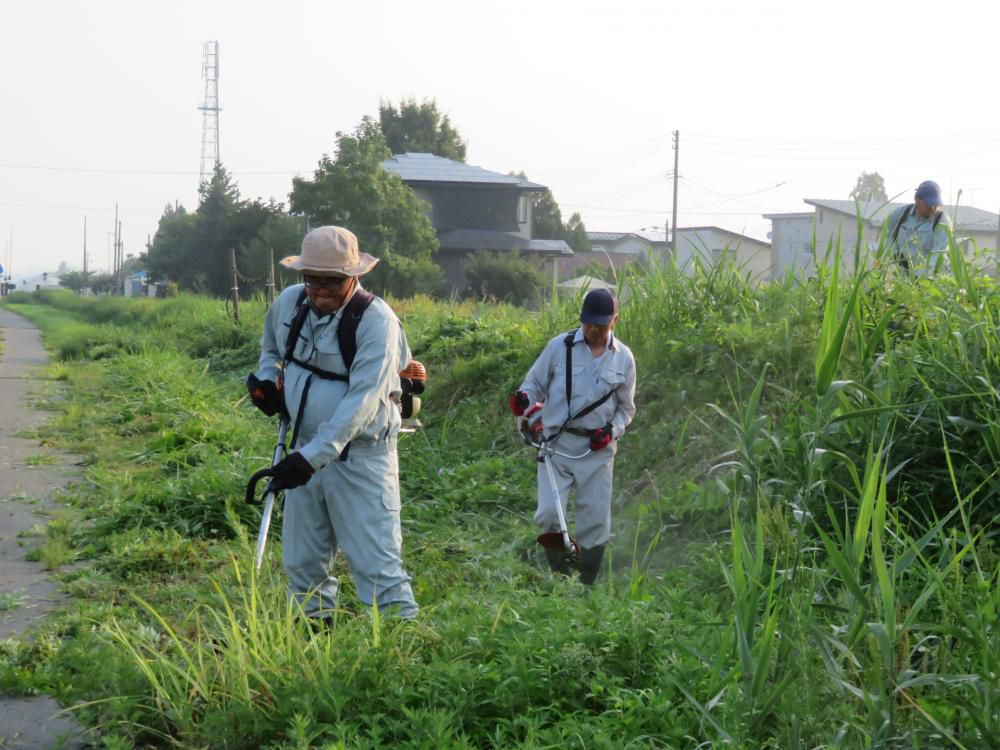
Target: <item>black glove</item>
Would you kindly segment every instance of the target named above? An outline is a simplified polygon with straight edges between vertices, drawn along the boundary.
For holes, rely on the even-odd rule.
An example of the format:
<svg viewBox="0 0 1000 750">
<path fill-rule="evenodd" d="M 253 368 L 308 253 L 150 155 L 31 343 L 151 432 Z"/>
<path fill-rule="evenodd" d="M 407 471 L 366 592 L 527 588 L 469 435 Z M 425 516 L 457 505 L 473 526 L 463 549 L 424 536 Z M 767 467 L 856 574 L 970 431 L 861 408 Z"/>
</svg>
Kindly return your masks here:
<svg viewBox="0 0 1000 750">
<path fill-rule="evenodd" d="M 287 456 L 272 467 L 274 483 L 281 489 L 294 489 L 307 483 L 315 471 L 311 464 L 304 458 L 300 452 L 296 451 Z"/>
<path fill-rule="evenodd" d="M 283 396 L 277 385 L 272 381 L 259 379 L 253 373 L 247 377 L 246 385 L 250 398 L 254 405 L 267 416 L 273 416 L 284 409 L 284 403 Z"/>
<path fill-rule="evenodd" d="M 597 451 L 606 447 L 613 440 L 612 430 L 612 426 L 609 422 L 605 427 L 595 430 L 591 433 L 590 444 L 591 451 Z"/>
</svg>

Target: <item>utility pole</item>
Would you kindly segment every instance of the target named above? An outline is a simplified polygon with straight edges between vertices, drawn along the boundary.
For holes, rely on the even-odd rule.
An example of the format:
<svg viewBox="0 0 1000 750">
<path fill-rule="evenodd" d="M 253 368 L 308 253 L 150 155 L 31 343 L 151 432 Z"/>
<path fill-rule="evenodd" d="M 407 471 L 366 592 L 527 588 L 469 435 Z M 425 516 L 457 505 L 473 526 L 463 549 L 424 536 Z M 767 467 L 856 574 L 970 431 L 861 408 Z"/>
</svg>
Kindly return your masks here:
<svg viewBox="0 0 1000 750">
<path fill-rule="evenodd" d="M 87 244 L 87 218 L 85 214 L 83 224 L 83 273 L 87 275 L 88 269 Z"/>
<path fill-rule="evenodd" d="M 672 235 L 671 252 L 676 262 L 677 256 L 677 213 L 679 165 L 679 130 L 673 131 L 674 141 L 673 147 L 674 151 L 673 190 L 673 200 L 671 224 L 670 230 L 674 233 Z"/>
<path fill-rule="evenodd" d="M 116 256 L 116 268 L 115 272 L 116 286 L 124 292 L 123 286 L 124 282 L 122 277 L 123 255 L 123 239 L 121 223 L 120 220 L 117 225 Z"/>
<path fill-rule="evenodd" d="M 120 224 L 118 217 L 118 203 L 116 202 L 115 206 L 113 240 L 113 256 L 109 258 L 109 274 L 110 272 L 117 283 L 117 261 L 118 235 Z"/>
</svg>

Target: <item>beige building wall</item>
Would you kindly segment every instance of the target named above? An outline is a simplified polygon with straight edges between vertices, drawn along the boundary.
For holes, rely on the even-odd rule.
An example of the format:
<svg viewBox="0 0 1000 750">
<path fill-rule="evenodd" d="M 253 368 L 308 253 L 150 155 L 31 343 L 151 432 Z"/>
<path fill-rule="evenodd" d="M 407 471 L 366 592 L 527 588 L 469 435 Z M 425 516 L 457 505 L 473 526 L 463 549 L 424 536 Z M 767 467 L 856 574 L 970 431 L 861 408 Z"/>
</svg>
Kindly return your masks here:
<svg viewBox="0 0 1000 750">
<path fill-rule="evenodd" d="M 745 237 L 741 238 L 725 232 L 718 231 L 714 228 L 680 229 L 677 234 L 677 264 L 684 272 L 690 274 L 695 270 L 695 257 L 700 257 L 705 264 L 714 265 L 727 251 L 738 267 L 756 279 L 766 279 L 771 277 L 771 248 L 768 244 Z"/>
</svg>

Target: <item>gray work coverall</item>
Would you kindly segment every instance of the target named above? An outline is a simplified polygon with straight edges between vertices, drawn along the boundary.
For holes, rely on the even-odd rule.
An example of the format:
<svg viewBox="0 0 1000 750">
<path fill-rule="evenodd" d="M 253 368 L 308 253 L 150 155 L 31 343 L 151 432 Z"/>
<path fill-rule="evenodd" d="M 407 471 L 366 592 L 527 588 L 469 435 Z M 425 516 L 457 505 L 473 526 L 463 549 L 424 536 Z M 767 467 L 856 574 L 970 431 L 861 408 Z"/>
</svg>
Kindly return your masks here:
<svg viewBox="0 0 1000 750">
<path fill-rule="evenodd" d="M 566 334 L 561 334 L 550 341 L 529 370 L 519 390 L 524 391 L 532 402 L 545 401 L 541 414 L 545 435 L 552 436 L 571 414 L 575 414 L 611 391 L 614 395 L 590 413 L 569 423 L 569 427 L 590 431 L 599 429 L 610 423 L 614 440 L 606 447 L 577 460 L 553 455 L 551 460 L 565 512 L 569 491 L 575 487 L 575 536 L 581 548 L 596 548 L 606 544 L 610 538 L 613 465 L 619 439 L 635 415 L 636 368 L 633 353 L 610 332 L 605 352 L 595 359 L 583 337 L 582 329 L 577 329 L 572 348 L 572 403 L 566 403 Z M 555 500 L 544 465 L 539 462 L 537 475 L 538 503 L 534 521 L 546 532 L 558 531 Z M 590 438 L 563 432 L 554 443 L 556 450 L 569 455 L 580 455 L 589 449 Z"/>
<path fill-rule="evenodd" d="M 401 425 L 399 373 L 411 358 L 403 328 L 391 308 L 377 296 L 365 311 L 356 330 L 356 352 L 348 382 L 324 379 L 290 361 L 284 374 L 284 397 L 288 413 L 296 418 L 307 380 L 311 380 L 296 445 L 288 450 L 298 450 L 317 471 L 306 485 L 286 492 L 282 538 L 283 558 L 291 596 L 302 604 L 307 615 L 318 618 L 335 607 L 339 585 L 329 568 L 339 548 L 343 552 L 361 601 L 383 610 L 394 607 L 399 617 L 414 618 L 418 611 L 407 572 L 402 567 L 399 474 L 396 439 Z M 303 324 L 293 357 L 327 372 L 347 374 L 336 333 L 344 307 L 334 314 L 321 316 L 311 309 Z M 257 378 L 277 382 L 296 303 L 304 286 L 295 285 L 285 289 L 266 314 Z M 348 442 L 350 447 L 346 461 L 338 458 Z"/>
</svg>

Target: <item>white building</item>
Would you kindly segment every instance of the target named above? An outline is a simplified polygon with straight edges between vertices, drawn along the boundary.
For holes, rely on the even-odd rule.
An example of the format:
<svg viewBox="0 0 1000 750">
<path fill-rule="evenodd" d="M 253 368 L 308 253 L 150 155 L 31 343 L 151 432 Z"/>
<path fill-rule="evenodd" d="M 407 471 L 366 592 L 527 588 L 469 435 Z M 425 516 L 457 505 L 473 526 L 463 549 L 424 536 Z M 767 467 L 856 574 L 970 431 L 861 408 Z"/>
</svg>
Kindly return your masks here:
<svg viewBox="0 0 1000 750">
<path fill-rule="evenodd" d="M 856 203 L 850 200 L 805 199 L 805 203 L 813 207 L 813 212 L 767 214 L 763 217 L 772 221 L 771 236 L 774 262 L 771 277 L 778 277 L 790 269 L 799 269 L 810 275 L 815 271 L 813 259 L 813 235 L 818 255 L 822 257 L 829 246 L 840 246 L 846 258 L 851 258 L 858 242 L 858 208 L 861 212 L 862 245 L 870 250 L 877 246 L 885 220 L 895 208 L 910 203 L 884 203 L 880 201 L 863 201 Z M 969 257 L 976 247 L 995 258 L 1000 218 L 997 214 L 969 206 L 943 206 L 943 210 L 952 218 L 956 240 Z"/>
<path fill-rule="evenodd" d="M 60 272 L 53 272 L 49 271 L 23 277 L 15 280 L 17 291 L 35 291 L 45 289 L 62 289 L 59 283 L 61 276 Z"/>
<path fill-rule="evenodd" d="M 708 266 L 713 266 L 719 262 L 724 255 L 746 275 L 758 280 L 770 278 L 772 262 L 772 249 L 770 244 L 739 233 L 713 226 L 677 228 L 677 243 L 676 260 L 678 267 L 688 274 L 693 273 L 696 258 L 700 258 L 701 262 Z"/>
</svg>

